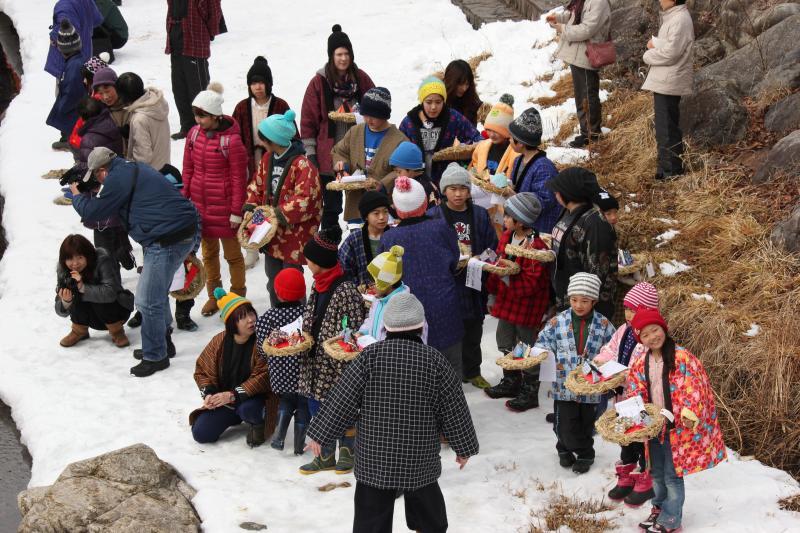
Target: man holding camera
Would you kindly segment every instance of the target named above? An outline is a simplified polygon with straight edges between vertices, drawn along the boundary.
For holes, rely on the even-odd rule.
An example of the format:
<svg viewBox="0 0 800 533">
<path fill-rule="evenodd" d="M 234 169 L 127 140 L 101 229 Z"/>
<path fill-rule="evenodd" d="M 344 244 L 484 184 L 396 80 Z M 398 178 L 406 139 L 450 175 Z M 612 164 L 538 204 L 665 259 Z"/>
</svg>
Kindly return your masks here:
<svg viewBox="0 0 800 533">
<path fill-rule="evenodd" d="M 186 199 L 156 170 L 146 164 L 127 161 L 107 148 L 97 147 L 88 157 L 88 171 L 83 179 L 84 183 L 93 178 L 102 185 L 95 198 L 80 191 L 77 183 L 69 184 L 73 195 L 73 207 L 83 219 L 96 220 L 117 214 L 126 227 L 130 237 L 142 246 L 144 254 L 144 265 L 136 293 L 136 306 L 142 314 L 142 350 L 134 350 L 134 357 L 143 361 L 130 369 L 136 377 L 146 377 L 169 366 L 169 357 L 175 356 L 175 348 L 171 340 L 171 316 L 168 298 L 169 288 L 175 273 L 189 254 L 196 251 L 200 240 L 200 221 L 198 213 L 190 201 Z"/>
</svg>

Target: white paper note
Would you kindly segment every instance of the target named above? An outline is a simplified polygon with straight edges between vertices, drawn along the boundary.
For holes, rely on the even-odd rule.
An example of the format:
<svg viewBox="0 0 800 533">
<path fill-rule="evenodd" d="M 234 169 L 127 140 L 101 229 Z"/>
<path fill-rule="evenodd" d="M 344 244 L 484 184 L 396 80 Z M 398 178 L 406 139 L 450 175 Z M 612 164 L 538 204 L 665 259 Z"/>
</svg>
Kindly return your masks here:
<svg viewBox="0 0 800 533">
<path fill-rule="evenodd" d="M 480 291 L 482 288 L 482 268 L 485 262 L 473 257 L 469 260 L 467 264 L 466 281 L 465 285 L 473 290 Z"/>
<path fill-rule="evenodd" d="M 186 275 L 185 268 L 182 262 L 175 273 L 169 291 L 183 290 L 185 283 Z"/>
<path fill-rule="evenodd" d="M 600 371 L 604 378 L 609 378 L 615 375 L 625 371 L 629 368 L 623 365 L 616 361 L 612 360 L 598 367 Z"/>
<path fill-rule="evenodd" d="M 556 363 L 554 354 L 552 352 L 548 352 L 548 357 L 539 365 L 539 380 L 545 382 L 556 382 Z M 539 349 L 535 347 L 531 350 L 539 350 Z M 541 353 L 541 350 L 538 352 Z"/>
<path fill-rule="evenodd" d="M 303 317 L 302 315 L 293 322 L 287 325 L 281 327 L 280 330 L 285 333 L 290 335 L 298 331 L 302 331 L 303 323 Z"/>
<path fill-rule="evenodd" d="M 357 338 L 356 344 L 362 350 L 368 346 L 377 342 L 379 342 L 373 336 L 369 335 L 363 335 Z"/>
<path fill-rule="evenodd" d="M 641 396 L 635 396 L 615 404 L 615 410 L 619 416 L 624 417 L 634 418 L 638 417 L 641 411 L 645 410 L 644 403 Z"/>
<path fill-rule="evenodd" d="M 272 226 L 269 222 L 264 221 L 263 223 L 255 227 L 251 236 L 248 242 L 251 244 L 260 242 L 267 234 L 271 230 Z"/>
</svg>

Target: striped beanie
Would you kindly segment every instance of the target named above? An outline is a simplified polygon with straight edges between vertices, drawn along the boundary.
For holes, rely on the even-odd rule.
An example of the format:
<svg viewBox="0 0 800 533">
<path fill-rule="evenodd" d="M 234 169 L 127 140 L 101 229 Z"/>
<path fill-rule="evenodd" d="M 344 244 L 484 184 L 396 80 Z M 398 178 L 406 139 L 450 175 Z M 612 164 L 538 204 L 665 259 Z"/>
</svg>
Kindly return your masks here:
<svg viewBox="0 0 800 533">
<path fill-rule="evenodd" d="M 513 196 L 507 200 L 504 206 L 505 213 L 528 228 L 532 228 L 542 211 L 541 202 L 535 193 L 527 192 L 522 192 Z"/>
<path fill-rule="evenodd" d="M 596 301 L 599 300 L 599 296 L 601 284 L 600 278 L 594 274 L 579 272 L 570 277 L 567 293 L 568 296 L 584 296 Z"/>
<path fill-rule="evenodd" d="M 398 218 L 403 219 L 418 217 L 424 215 L 427 209 L 428 203 L 427 195 L 423 186 L 417 181 L 405 176 L 399 176 L 395 181 L 392 197 L 393 202 Z"/>
<path fill-rule="evenodd" d="M 509 94 L 503 94 L 499 102 L 493 105 L 484 122 L 484 130 L 492 131 L 506 138 L 510 138 L 509 126 L 514 118 L 514 109 L 513 111 L 514 98 Z"/>
<path fill-rule="evenodd" d="M 655 286 L 646 282 L 640 282 L 633 286 L 627 293 L 623 301 L 623 306 L 633 311 L 637 311 L 642 308 L 653 309 L 658 309 L 659 305 L 659 296 Z"/>
<path fill-rule="evenodd" d="M 388 252 L 383 252 L 373 259 L 367 267 L 369 273 L 375 281 L 375 285 L 378 290 L 382 292 L 389 288 L 401 280 L 403 267 L 402 257 L 404 253 L 404 248 L 397 245 L 393 245 Z"/>
<path fill-rule="evenodd" d="M 217 287 L 214 291 L 214 297 L 220 312 L 220 316 L 223 322 L 226 322 L 227 320 L 236 308 L 244 304 L 250 304 L 249 300 L 232 292 L 226 292 L 222 287 Z"/>
<path fill-rule="evenodd" d="M 429 96 L 433 94 L 439 94 L 445 102 L 447 98 L 447 91 L 444 82 L 439 78 L 435 76 L 429 76 L 422 81 L 418 90 L 418 97 L 420 104 Z"/>
<path fill-rule="evenodd" d="M 80 36 L 67 18 L 61 20 L 59 27 L 56 44 L 59 51 L 65 56 L 69 56 L 81 51 L 82 45 Z"/>
</svg>

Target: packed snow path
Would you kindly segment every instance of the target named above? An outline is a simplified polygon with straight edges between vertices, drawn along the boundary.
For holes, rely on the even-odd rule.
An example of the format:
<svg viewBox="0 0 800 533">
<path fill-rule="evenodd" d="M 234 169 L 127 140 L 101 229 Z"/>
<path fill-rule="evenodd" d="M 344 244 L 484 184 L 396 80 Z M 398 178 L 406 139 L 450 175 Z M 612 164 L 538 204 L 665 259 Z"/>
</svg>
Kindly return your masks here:
<svg viewBox="0 0 800 533">
<path fill-rule="evenodd" d="M 71 165 L 68 155 L 49 150 L 58 133 L 43 124 L 53 100 L 53 78 L 43 71 L 53 2 L 41 0 L 0 0 L 0 8 L 12 18 L 21 37 L 25 72 L 22 93 L 15 99 L 0 129 L 0 185 L 7 201 L 4 221 L 10 245 L 0 269 L 0 396 L 9 405 L 34 460 L 31 486 L 51 484 L 67 463 L 138 442 L 146 443 L 177 468 L 198 491 L 194 502 L 208 532 L 237 531 L 244 520 L 266 524 L 271 532 L 329 531 L 342 533 L 351 529 L 353 487 L 322 493 L 316 489 L 329 482 L 354 481 L 351 475 L 320 474 L 308 477 L 297 474 L 297 467 L 308 460 L 264 446 L 252 451 L 245 446 L 243 428 L 229 431 L 217 445 L 198 445 L 191 438 L 187 417 L 201 401 L 192 377 L 196 356 L 221 326 L 218 318 L 200 318 L 201 295 L 193 315 L 202 328 L 196 333 L 176 332 L 174 339 L 179 351 L 170 368 L 144 380 L 128 376 L 132 349 L 114 349 L 104 332 L 92 332 L 92 339 L 68 350 L 57 346 L 70 325 L 52 311 L 58 246 L 67 232 L 86 232 L 72 208 L 52 205 L 58 182 L 38 178 L 46 171 Z M 378 2 L 364 0 L 269 2 L 250 0 L 224 0 L 223 7 L 230 32 L 212 43 L 211 76 L 225 85 L 226 112 L 246 95 L 245 74 L 256 54 L 267 56 L 275 78 L 274 93 L 299 109 L 307 83 L 326 60 L 326 41 L 333 23 L 340 23 L 353 41 L 356 62 L 380 85 L 391 89 L 395 124 L 415 104 L 418 81 L 455 58 L 468 58 L 487 50 L 494 55 L 480 66 L 478 88 L 483 100 L 495 102 L 504 91 L 515 95 L 517 113 L 525 109 L 527 99 L 549 91 L 536 77 L 562 67 L 551 61 L 553 32 L 542 22 L 494 23 L 474 32 L 458 9 L 445 0 Z M 459 472 L 452 451 L 444 448 L 442 484 L 452 531 L 524 532 L 554 493 L 599 498 L 613 485 L 612 466 L 619 448 L 597 441 L 597 460 L 591 472 L 580 477 L 558 466 L 553 432 L 544 419 L 549 403 L 543 390 L 540 394 L 542 408 L 516 415 L 470 386 L 465 387 L 482 450 Z M 786 473 L 734 457 L 729 463 L 687 479 L 684 527 L 693 531 L 799 531 L 800 515 L 777 510 L 776 499 L 797 492 L 797 484 Z M 163 53 L 166 3 L 161 0 L 130 0 L 122 5 L 132 36 L 113 66 L 117 72 L 136 71 L 149 84 L 165 89 L 172 111 L 173 132 L 177 129 L 177 115 L 169 89 L 169 59 Z M 487 319 L 484 334 L 484 377 L 496 384 L 501 373 L 495 363 L 494 320 Z M 267 308 L 263 262 L 248 272 L 249 297 L 260 312 Z M 606 513 L 622 530 L 631 530 L 648 512 L 620 506 Z M 546 138 L 553 135 L 560 120 L 574 106 L 572 101 L 543 112 Z M 180 165 L 184 142 L 174 142 L 172 162 Z M 405 529 L 401 500 L 394 520 L 398 531 Z M 126 271 L 123 283 L 134 290 L 137 277 Z M 128 332 L 134 347 L 140 342 L 138 329 Z M 569 157 L 575 155 L 555 148 L 550 155 Z"/>
</svg>

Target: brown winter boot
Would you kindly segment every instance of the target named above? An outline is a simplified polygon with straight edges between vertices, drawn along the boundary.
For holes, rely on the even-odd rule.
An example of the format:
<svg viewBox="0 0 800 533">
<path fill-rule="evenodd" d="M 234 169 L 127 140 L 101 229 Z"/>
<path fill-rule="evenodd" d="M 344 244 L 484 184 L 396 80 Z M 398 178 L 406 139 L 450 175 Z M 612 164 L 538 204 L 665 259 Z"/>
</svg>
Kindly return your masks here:
<svg viewBox="0 0 800 533">
<path fill-rule="evenodd" d="M 111 339 L 115 346 L 119 348 L 126 347 L 130 345 L 130 343 L 126 335 L 123 327 L 124 323 L 123 321 L 110 324 L 105 324 L 111 336 Z"/>
<path fill-rule="evenodd" d="M 60 340 L 60 345 L 63 347 L 72 347 L 81 341 L 89 338 L 88 326 L 72 323 L 71 329 L 70 333 Z"/>
<path fill-rule="evenodd" d="M 212 282 L 207 285 L 209 299 L 204 305 L 201 310 L 201 314 L 206 317 L 211 316 L 218 312 L 219 310 L 217 305 L 217 301 L 214 295 L 214 290 L 217 288 L 222 286 L 221 282 L 217 281 L 218 282 Z"/>
</svg>

